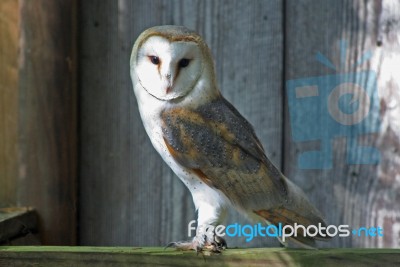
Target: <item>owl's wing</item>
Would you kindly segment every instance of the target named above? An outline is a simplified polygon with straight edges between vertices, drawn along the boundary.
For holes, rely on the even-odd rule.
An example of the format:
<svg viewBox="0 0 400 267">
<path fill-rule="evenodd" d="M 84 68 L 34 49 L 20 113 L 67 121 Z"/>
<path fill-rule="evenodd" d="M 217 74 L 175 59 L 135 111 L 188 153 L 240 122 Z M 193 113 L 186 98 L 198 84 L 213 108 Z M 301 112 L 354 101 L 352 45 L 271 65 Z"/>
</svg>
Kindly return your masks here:
<svg viewBox="0 0 400 267">
<path fill-rule="evenodd" d="M 164 141 L 175 160 L 185 168 L 197 174 L 208 185 L 220 190 L 234 203 L 247 208 L 268 205 L 275 206 L 285 200 L 287 196 L 287 185 L 282 175 L 266 156 L 261 144 L 249 122 L 227 101 L 221 97 L 194 110 L 179 108 L 166 109 L 162 114 Z"/>
<path fill-rule="evenodd" d="M 293 225 L 297 223 L 305 226 L 312 225 L 326 225 L 320 214 L 308 201 L 302 190 L 285 178 L 277 168 L 266 157 L 262 146 L 249 122 L 227 101 L 222 96 L 217 99 L 194 110 L 183 108 L 174 108 L 166 109 L 162 114 L 162 125 L 164 141 L 173 158 L 188 171 L 194 173 L 206 184 L 223 192 L 232 203 L 246 211 L 257 215 L 274 224 L 280 223 Z M 326 238 L 319 235 L 313 238 L 299 236 L 293 239 L 301 243 L 312 246 L 314 238 Z"/>
</svg>

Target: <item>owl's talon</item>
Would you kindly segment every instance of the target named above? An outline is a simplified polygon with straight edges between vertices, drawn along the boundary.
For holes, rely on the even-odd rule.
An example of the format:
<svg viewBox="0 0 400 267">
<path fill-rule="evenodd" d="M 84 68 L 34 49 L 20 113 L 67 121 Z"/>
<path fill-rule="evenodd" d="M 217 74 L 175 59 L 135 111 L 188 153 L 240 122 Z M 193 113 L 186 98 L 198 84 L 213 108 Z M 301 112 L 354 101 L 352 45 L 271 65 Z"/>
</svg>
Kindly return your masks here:
<svg viewBox="0 0 400 267">
<path fill-rule="evenodd" d="M 216 236 L 212 242 L 201 243 L 197 241 L 196 242 L 196 238 L 192 241 L 184 241 L 170 242 L 170 243 L 166 245 L 165 249 L 168 248 L 174 248 L 178 250 L 186 251 L 191 250 L 195 250 L 197 254 L 197 255 L 201 253 L 203 255 L 218 254 L 222 253 L 223 250 L 227 248 L 226 242 L 223 238 L 219 237 Z"/>
<path fill-rule="evenodd" d="M 214 238 L 214 242 L 217 246 L 219 248 L 223 250 L 227 248 L 227 243 L 224 238 L 221 237 L 216 235 Z"/>
<path fill-rule="evenodd" d="M 224 239 L 221 240 L 223 241 L 213 241 L 209 246 L 205 246 L 209 251 L 213 253 L 218 254 L 223 253 L 221 252 L 227 248 L 226 243 Z"/>
<path fill-rule="evenodd" d="M 176 242 L 171 242 L 166 245 L 165 249 L 168 248 L 174 248 L 178 250 L 196 250 L 194 246 L 193 242 L 185 241 L 178 241 Z"/>
<path fill-rule="evenodd" d="M 168 248 L 174 248 L 176 243 L 177 242 L 171 242 L 167 244 L 164 248 L 164 250 Z"/>
</svg>

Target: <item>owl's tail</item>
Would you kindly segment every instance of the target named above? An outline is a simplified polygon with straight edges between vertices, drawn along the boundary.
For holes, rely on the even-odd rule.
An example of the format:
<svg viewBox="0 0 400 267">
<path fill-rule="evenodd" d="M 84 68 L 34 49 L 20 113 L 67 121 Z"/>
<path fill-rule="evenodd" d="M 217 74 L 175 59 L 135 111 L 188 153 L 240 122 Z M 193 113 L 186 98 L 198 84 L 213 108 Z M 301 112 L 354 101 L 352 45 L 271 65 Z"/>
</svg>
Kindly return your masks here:
<svg viewBox="0 0 400 267">
<path fill-rule="evenodd" d="M 282 244 L 286 246 L 286 241 L 289 240 L 296 244 L 306 248 L 315 248 L 315 240 L 321 240 L 326 241 L 331 237 L 325 233 L 327 225 L 318 210 L 309 202 L 301 189 L 285 178 L 288 188 L 288 201 L 281 206 L 273 208 L 267 210 L 263 209 L 254 211 L 257 215 L 265 219 L 268 223 L 276 226 L 280 225 L 282 228 L 287 225 L 292 227 L 286 227 L 286 233 L 291 233 L 290 236 L 285 237 L 281 236 L 278 238 Z M 290 232 L 294 229 L 293 233 Z"/>
</svg>

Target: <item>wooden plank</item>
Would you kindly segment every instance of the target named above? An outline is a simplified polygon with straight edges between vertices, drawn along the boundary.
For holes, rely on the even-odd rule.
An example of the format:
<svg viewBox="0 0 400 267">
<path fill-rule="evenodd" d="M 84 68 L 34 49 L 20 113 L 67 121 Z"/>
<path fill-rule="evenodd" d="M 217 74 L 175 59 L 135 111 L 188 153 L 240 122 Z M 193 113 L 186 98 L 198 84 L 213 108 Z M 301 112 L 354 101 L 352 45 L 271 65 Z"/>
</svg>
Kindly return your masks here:
<svg viewBox="0 0 400 267">
<path fill-rule="evenodd" d="M 76 86 L 75 82 L 76 76 L 76 43 L 75 1 L 47 1 L 43 0 L 35 1 L 20 1 L 21 33 L 20 39 L 19 106 L 19 173 L 17 199 L 19 205 L 35 206 L 39 215 L 40 231 L 43 243 L 53 245 L 71 245 L 75 243 L 76 237 L 76 174 L 77 156 L 76 149 L 77 145 Z"/>
<path fill-rule="evenodd" d="M 82 163 L 80 170 L 80 242 L 87 245 L 164 245 L 171 241 L 187 239 L 187 223 L 196 218 L 191 197 L 188 191 L 154 151 L 144 130 L 139 116 L 129 74 L 129 59 L 132 45 L 139 34 L 148 27 L 163 24 L 181 24 L 197 31 L 205 38 L 215 57 L 218 80 L 224 95 L 253 123 L 260 138 L 273 162 L 279 166 L 281 157 L 282 119 L 281 75 L 282 67 L 282 1 L 123 1 L 82 1 L 80 6 L 81 30 L 80 46 L 81 72 L 81 112 L 82 116 L 80 138 L 82 146 L 80 151 Z M 272 244 L 277 245 L 277 241 L 264 238 L 246 245 L 244 239 L 227 240 L 231 246 L 240 245 L 254 246 Z M 247 222 L 236 214 L 232 214 L 226 223 Z"/>
<path fill-rule="evenodd" d="M 0 208 L 0 244 L 7 243 L 11 242 L 13 240 L 31 233 L 37 233 L 38 228 L 37 221 L 37 215 L 34 209 L 29 207 L 25 208 Z"/>
<path fill-rule="evenodd" d="M 398 1 L 324 1 L 304 0 L 300 1 L 286 1 L 285 66 L 285 80 L 346 73 L 354 73 L 364 70 L 375 72 L 377 76 L 377 88 L 381 107 L 379 113 L 375 113 L 381 120 L 380 132 L 359 138 L 360 144 L 378 147 L 381 153 L 381 161 L 379 165 L 348 165 L 345 160 L 346 154 L 353 151 L 346 148 L 346 138 L 334 138 L 331 143 L 333 152 L 333 168 L 325 170 L 304 170 L 299 168 L 297 161 L 300 154 L 307 150 L 318 149 L 319 145 L 318 140 L 301 144 L 292 141 L 292 131 L 288 114 L 289 106 L 285 107 L 285 121 L 284 172 L 303 188 L 311 200 L 323 212 L 329 224 L 347 224 L 352 227 L 369 226 L 379 226 L 384 228 L 385 235 L 382 239 L 352 236 L 351 238 L 336 238 L 324 245 L 331 247 L 399 247 L 400 223 L 400 208 L 398 204 L 400 197 L 400 180 L 395 178 L 400 176 L 400 157 L 398 152 L 400 147 L 400 129 L 397 117 L 400 112 L 400 77 L 394 67 L 400 64 L 399 34 L 400 30 L 399 23 L 400 5 Z M 340 66 L 340 50 L 338 45 L 340 40 L 347 41 L 348 47 L 344 67 L 337 72 L 324 66 L 315 60 L 316 53 L 321 52 L 337 66 Z M 357 67 L 356 63 L 366 51 L 371 51 L 373 57 Z M 378 46 L 378 36 L 383 36 L 382 45 Z M 302 114 L 306 116 L 315 116 L 315 114 Z M 319 119 L 315 119 L 315 123 L 319 123 Z M 320 123 L 326 123 L 326 118 Z"/>
<path fill-rule="evenodd" d="M 19 6 L 17 0 L 6 0 L 0 2 L 0 95 L 0 186 L 0 206 L 16 205 L 16 179 L 18 172 L 17 140 L 18 138 L 17 130 L 18 126 L 18 53 L 19 31 Z"/>
<path fill-rule="evenodd" d="M 51 247 L 41 246 L 43 247 L 0 247 L 0 265 L 5 266 L 62 266 L 133 266 L 227 266 L 307 266 L 356 266 L 397 266 L 400 262 L 400 249 L 335 249 L 309 250 L 273 248 L 243 249 L 228 249 L 220 255 L 203 256 L 197 255 L 194 251 L 182 252 L 160 248 L 139 247 Z"/>
</svg>

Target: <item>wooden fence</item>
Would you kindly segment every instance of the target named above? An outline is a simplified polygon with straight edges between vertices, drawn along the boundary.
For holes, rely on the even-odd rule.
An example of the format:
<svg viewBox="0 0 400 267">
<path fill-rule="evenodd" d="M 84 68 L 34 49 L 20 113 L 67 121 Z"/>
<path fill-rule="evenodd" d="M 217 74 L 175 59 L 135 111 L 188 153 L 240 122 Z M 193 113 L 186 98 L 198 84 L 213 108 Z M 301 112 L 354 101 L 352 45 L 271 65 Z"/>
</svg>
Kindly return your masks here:
<svg viewBox="0 0 400 267">
<path fill-rule="evenodd" d="M 76 49 L 77 45 L 76 32 L 76 9 L 74 1 L 31 1 L 5 0 L 0 2 L 0 156 L 0 206 L 34 206 L 39 212 L 40 231 L 43 243 L 58 245 L 76 243 L 77 230 L 77 136 L 77 106 Z"/>
<path fill-rule="evenodd" d="M 40 216 L 42 239 L 45 244 L 119 245 L 126 246 L 160 246 L 172 241 L 187 239 L 187 224 L 196 217 L 190 193 L 163 162 L 152 147 L 141 123 L 129 75 L 129 58 L 133 42 L 143 30 L 154 25 L 169 24 L 185 25 L 201 34 L 209 45 L 214 56 L 218 80 L 222 92 L 253 125 L 270 158 L 285 174 L 305 191 L 311 201 L 325 216 L 329 224 L 347 224 L 354 228 L 376 226 L 384 227 L 384 237 L 359 237 L 335 238 L 321 247 L 400 247 L 400 241 L 400 81 L 400 4 L 395 0 L 365 1 L 270 0 L 244 1 L 154 1 L 83 1 L 5 0 L 0 5 L 0 45 L 0 65 L 11 71 L 13 76 L 1 72 L 0 117 L 0 205 L 30 205 L 36 207 Z M 356 72 L 367 70 L 377 74 L 377 90 L 379 98 L 380 131 L 359 137 L 362 145 L 378 147 L 381 157 L 380 164 L 351 165 L 346 163 L 347 141 L 346 137 L 332 138 L 332 169 L 302 170 L 298 164 L 299 155 L 306 151 L 320 148 L 320 140 L 294 143 L 286 87 L 287 80 Z M 336 66 L 341 65 L 340 40 L 347 41 L 347 52 L 342 69 L 334 71 L 315 59 L 318 52 L 326 56 Z M 262 238 L 246 243 L 242 237 L 228 240 L 229 246 L 278 246 L 277 240 Z M 248 222 L 232 211 L 225 223 Z M 357 66 L 356 61 L 368 50 L 373 57 Z"/>
</svg>

